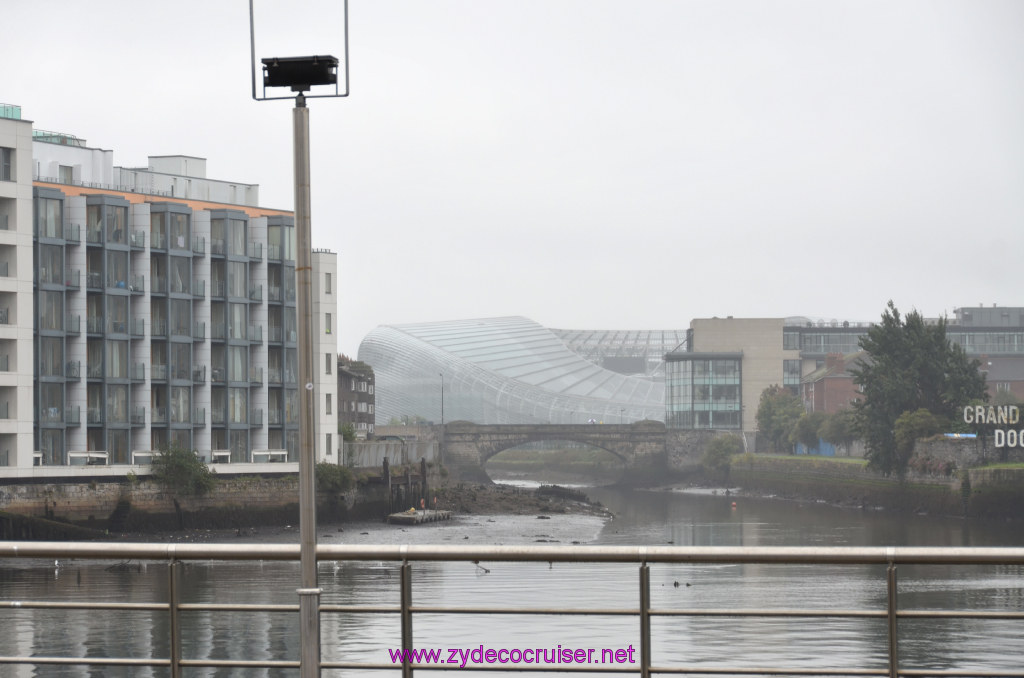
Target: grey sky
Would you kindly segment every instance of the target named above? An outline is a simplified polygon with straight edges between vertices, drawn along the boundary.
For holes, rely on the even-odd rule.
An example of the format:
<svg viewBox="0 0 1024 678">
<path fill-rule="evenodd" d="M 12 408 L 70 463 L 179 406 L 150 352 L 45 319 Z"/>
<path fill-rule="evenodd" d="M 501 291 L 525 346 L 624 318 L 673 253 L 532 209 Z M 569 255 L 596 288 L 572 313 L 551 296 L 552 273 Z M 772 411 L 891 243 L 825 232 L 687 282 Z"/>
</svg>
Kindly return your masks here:
<svg viewBox="0 0 1024 678">
<path fill-rule="evenodd" d="M 1024 306 L 1024 2 L 1010 1 L 865 2 L 513 0 L 351 0 L 351 98 L 311 101 L 314 245 L 339 252 L 341 286 L 339 350 L 354 355 L 363 336 L 375 325 L 516 314 L 552 327 L 594 328 L 684 328 L 693 316 L 807 316 L 874 321 L 888 299 L 931 316 L 981 302 Z M 5 23 L 22 22 L 1 44 L 0 102 L 19 104 L 37 127 L 77 134 L 94 146 L 114 149 L 117 165 L 143 165 L 147 155 L 182 153 L 207 157 L 210 177 L 260 184 L 263 205 L 291 208 L 290 103 L 255 103 L 250 98 L 247 2 L 90 2 L 4 2 Z M 258 5 L 257 38 L 291 30 L 274 15 L 261 25 Z"/>
</svg>

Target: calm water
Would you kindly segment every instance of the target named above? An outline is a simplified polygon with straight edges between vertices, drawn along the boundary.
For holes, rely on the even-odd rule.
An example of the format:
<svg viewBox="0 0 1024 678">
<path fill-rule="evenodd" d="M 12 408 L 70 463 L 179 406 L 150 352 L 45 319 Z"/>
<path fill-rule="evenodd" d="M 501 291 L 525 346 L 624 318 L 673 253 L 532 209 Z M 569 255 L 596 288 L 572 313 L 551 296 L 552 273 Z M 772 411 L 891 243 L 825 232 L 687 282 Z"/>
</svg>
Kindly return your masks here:
<svg viewBox="0 0 1024 678">
<path fill-rule="evenodd" d="M 553 515 L 549 521 L 534 517 L 478 516 L 408 529 L 374 523 L 321 527 L 320 542 L 502 544 L 548 542 L 601 544 L 1022 546 L 1024 535 L 1013 523 L 994 525 L 922 516 L 902 516 L 777 500 L 758 500 L 720 495 L 595 489 L 589 493 L 614 511 L 615 519 Z M 884 620 L 837 620 L 656 617 L 651 624 L 655 664 L 881 668 L 886 660 L 886 630 Z M 885 607 L 884 570 L 880 567 L 728 565 L 664 566 L 651 566 L 652 605 L 659 608 Z M 637 606 L 637 567 L 633 565 L 510 564 L 424 563 L 414 565 L 414 599 L 417 604 L 606 607 Z M 167 620 L 163 614 L 0 610 L 0 654 L 76 656 L 167 656 Z M 414 631 L 417 646 L 443 648 L 638 648 L 637 618 L 597 617 L 449 616 L 416 615 Z M 166 567 L 154 564 L 139 571 L 113 571 L 107 563 L 0 562 L 0 599 L 66 599 L 152 601 L 166 594 Z M 901 621 L 903 668 L 1016 670 L 1024 668 L 1024 637 L 1019 622 Z M 971 568 L 907 567 L 900 568 L 900 606 L 919 608 L 1023 609 L 1024 569 L 1015 567 Z M 184 613 L 184 653 L 186 657 L 295 659 L 298 655 L 298 631 L 292 614 Z M 202 563 L 189 565 L 184 572 L 184 601 L 296 603 L 297 564 Z M 324 614 L 322 625 L 324 659 L 386 663 L 389 649 L 400 646 L 396 617 Z M 391 563 L 322 563 L 319 571 L 324 603 L 398 604 L 398 569 Z M 67 667 L 0 667 L 0 676 L 164 676 L 164 670 Z M 297 676 L 297 671 L 217 670 L 186 670 L 188 676 Z M 266 530 L 256 538 L 262 541 L 297 541 L 297 530 Z M 355 672 L 325 671 L 324 676 L 351 675 Z"/>
</svg>

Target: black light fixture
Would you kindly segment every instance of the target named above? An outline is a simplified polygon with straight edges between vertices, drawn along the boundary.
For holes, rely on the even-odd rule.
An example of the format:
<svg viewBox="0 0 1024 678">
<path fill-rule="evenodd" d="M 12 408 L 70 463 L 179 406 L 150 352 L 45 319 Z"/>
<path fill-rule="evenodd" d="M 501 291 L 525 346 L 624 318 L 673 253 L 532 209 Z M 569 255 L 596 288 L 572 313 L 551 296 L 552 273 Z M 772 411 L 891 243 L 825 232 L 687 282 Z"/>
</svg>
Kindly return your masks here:
<svg viewBox="0 0 1024 678">
<path fill-rule="evenodd" d="M 303 57 L 276 57 L 260 59 L 263 66 L 263 87 L 290 87 L 293 92 L 307 92 L 314 86 L 327 85 L 337 85 L 337 71 L 339 59 L 329 54 Z"/>
</svg>

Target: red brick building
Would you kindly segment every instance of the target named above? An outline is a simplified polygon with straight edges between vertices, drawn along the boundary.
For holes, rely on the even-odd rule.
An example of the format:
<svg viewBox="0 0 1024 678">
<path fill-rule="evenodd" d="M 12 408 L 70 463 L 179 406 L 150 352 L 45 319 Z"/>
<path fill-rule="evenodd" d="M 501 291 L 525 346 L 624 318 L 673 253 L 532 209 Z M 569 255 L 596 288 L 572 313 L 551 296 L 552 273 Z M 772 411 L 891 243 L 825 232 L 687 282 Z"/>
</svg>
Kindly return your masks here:
<svg viewBox="0 0 1024 678">
<path fill-rule="evenodd" d="M 824 365 L 803 377 L 801 381 L 801 395 L 807 412 L 823 412 L 830 414 L 849 407 L 861 395 L 849 370 L 855 367 L 864 354 L 862 351 L 845 355 L 834 353 L 826 356 Z"/>
</svg>

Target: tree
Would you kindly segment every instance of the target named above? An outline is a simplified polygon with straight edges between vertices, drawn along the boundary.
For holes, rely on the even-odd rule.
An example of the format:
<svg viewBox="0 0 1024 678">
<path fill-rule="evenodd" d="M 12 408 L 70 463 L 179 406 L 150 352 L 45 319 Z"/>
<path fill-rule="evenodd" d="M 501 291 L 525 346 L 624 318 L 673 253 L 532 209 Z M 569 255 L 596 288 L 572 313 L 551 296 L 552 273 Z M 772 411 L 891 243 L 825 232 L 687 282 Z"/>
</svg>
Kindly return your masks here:
<svg viewBox="0 0 1024 678">
<path fill-rule="evenodd" d="M 826 413 L 820 412 L 804 413 L 797 421 L 792 430 L 790 436 L 791 443 L 799 443 L 805 446 L 809 450 L 817 448 L 821 437 L 820 431 L 827 417 Z"/>
<path fill-rule="evenodd" d="M 152 477 L 159 485 L 178 494 L 185 495 L 201 495 L 212 489 L 215 483 L 214 475 L 205 462 L 200 459 L 196 451 L 175 445 L 171 445 L 155 452 L 151 465 Z"/>
<path fill-rule="evenodd" d="M 866 356 L 851 372 L 864 397 L 854 404 L 856 415 L 856 425 L 866 445 L 869 464 L 884 473 L 902 476 L 906 470 L 906 462 L 897 446 L 895 430 L 896 420 L 904 413 L 925 409 L 949 425 L 956 417 L 961 407 L 976 398 L 987 399 L 985 378 L 979 371 L 980 361 L 968 359 L 962 347 L 953 344 L 947 339 L 945 319 L 931 325 L 915 310 L 902 317 L 891 300 L 878 323 L 859 342 Z"/>
<path fill-rule="evenodd" d="M 729 473 L 731 456 L 744 452 L 743 439 L 738 434 L 718 434 L 708 444 L 702 460 L 702 466 L 709 477 L 719 480 L 727 480 Z"/>
<path fill-rule="evenodd" d="M 345 423 L 339 423 L 339 432 L 342 436 L 343 442 L 354 442 L 356 438 L 356 432 L 354 424 L 350 422 Z"/>
<path fill-rule="evenodd" d="M 779 452 L 783 451 L 783 446 L 789 442 L 791 433 L 796 423 L 804 413 L 804 408 L 800 398 L 787 389 L 776 384 L 765 389 L 761 395 L 756 417 L 759 432 L 769 440 L 774 451 Z"/>
<path fill-rule="evenodd" d="M 925 409 L 921 408 L 913 412 L 905 412 L 896 419 L 894 427 L 894 434 L 896 457 L 897 462 L 902 468 L 906 468 L 913 454 L 915 444 L 918 439 L 929 437 L 937 434 L 949 423 Z"/>
<path fill-rule="evenodd" d="M 850 447 L 858 437 L 856 428 L 855 413 L 854 409 L 843 409 L 828 416 L 819 430 L 820 438 L 836 446 L 837 449 L 845 448 L 847 457 L 850 453 Z"/>
</svg>

